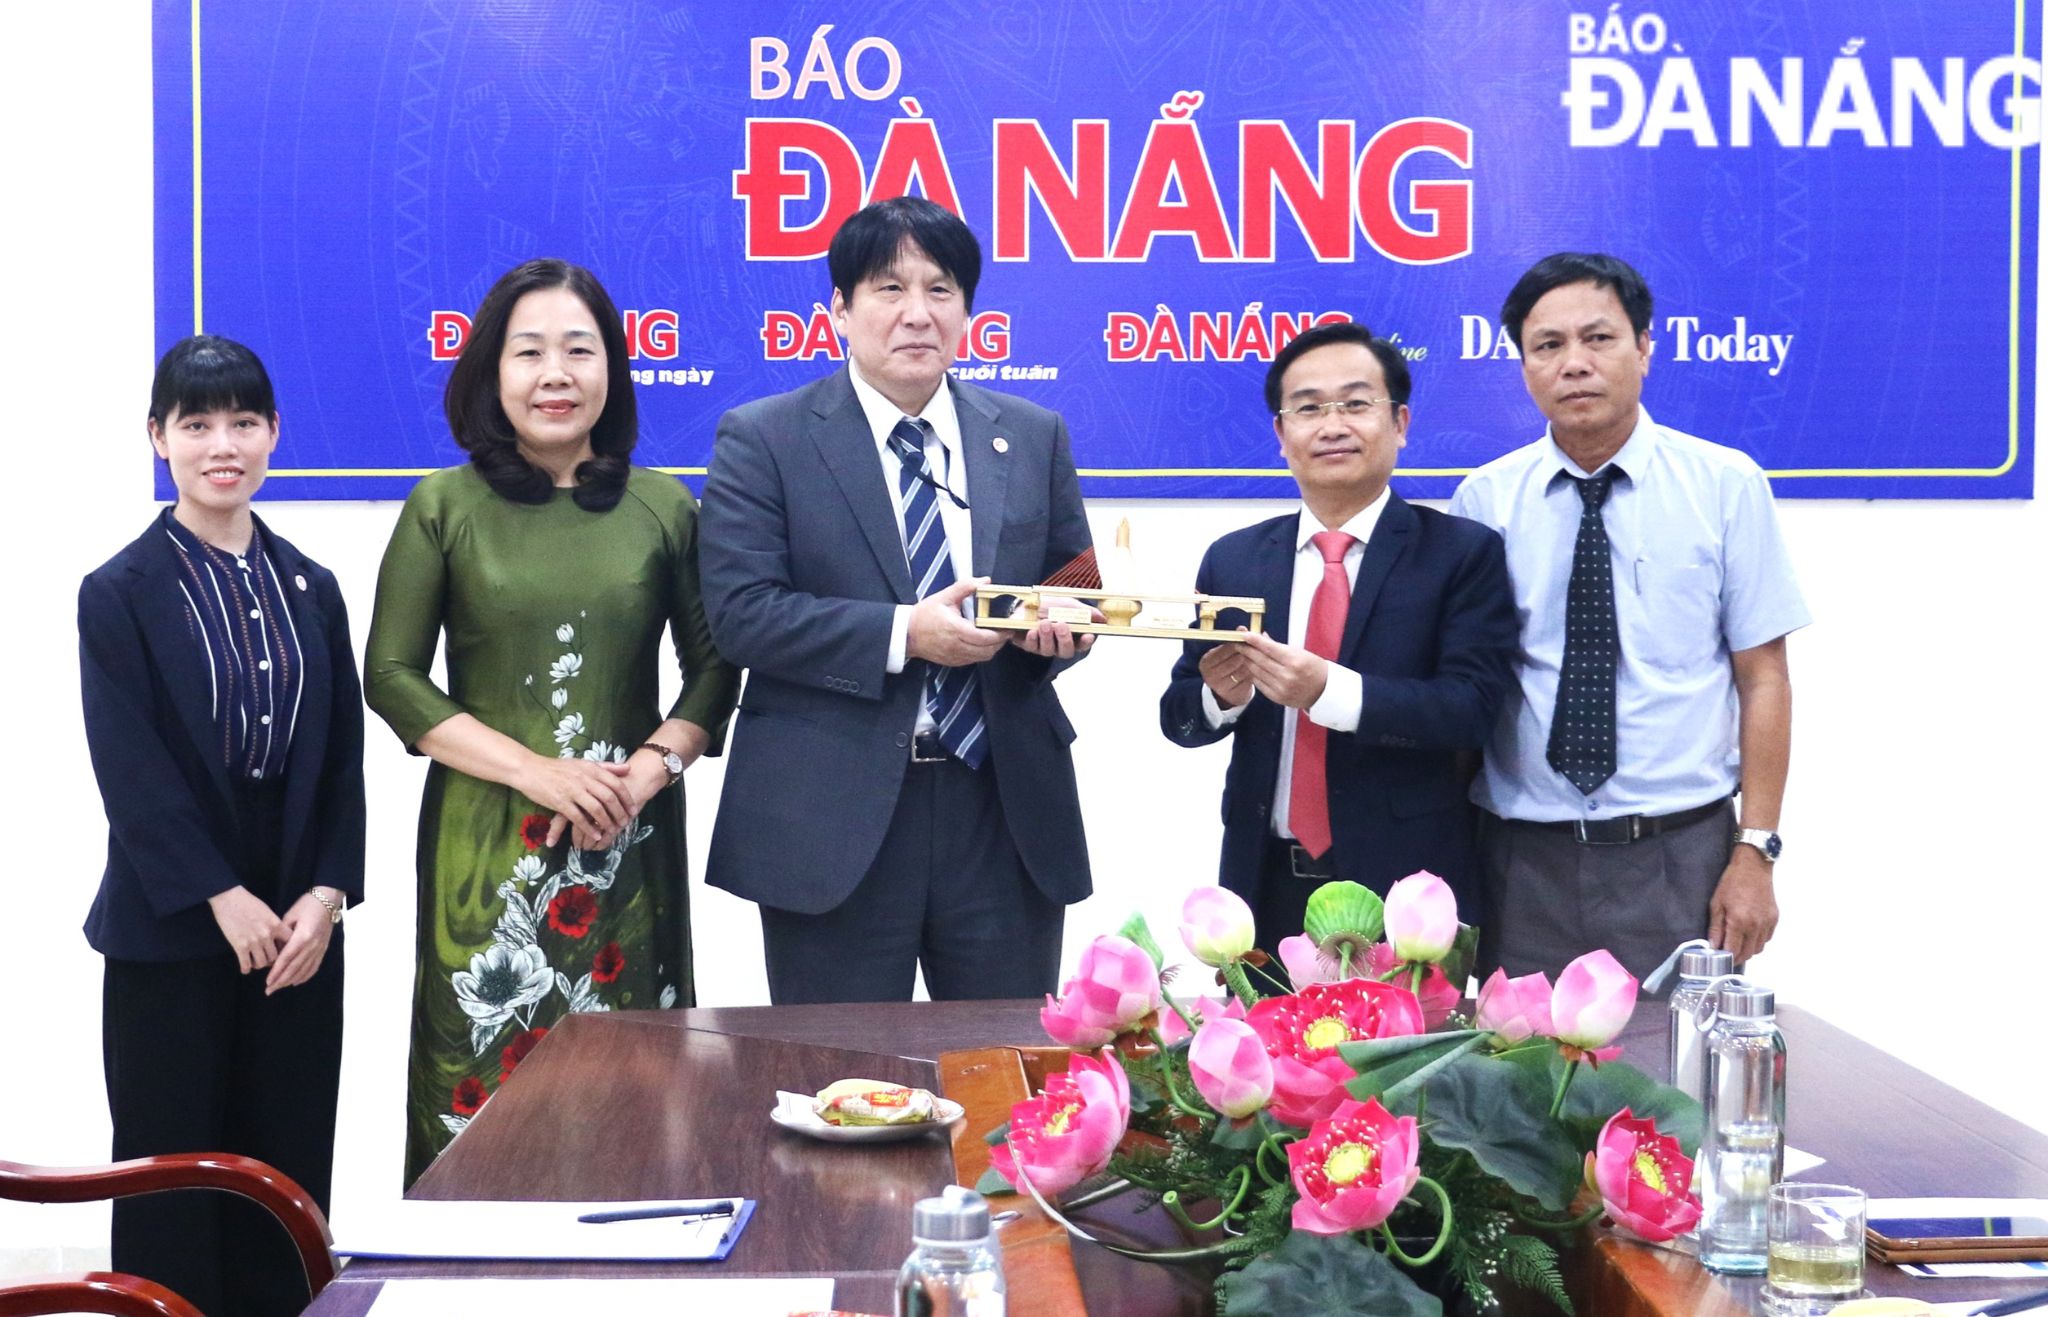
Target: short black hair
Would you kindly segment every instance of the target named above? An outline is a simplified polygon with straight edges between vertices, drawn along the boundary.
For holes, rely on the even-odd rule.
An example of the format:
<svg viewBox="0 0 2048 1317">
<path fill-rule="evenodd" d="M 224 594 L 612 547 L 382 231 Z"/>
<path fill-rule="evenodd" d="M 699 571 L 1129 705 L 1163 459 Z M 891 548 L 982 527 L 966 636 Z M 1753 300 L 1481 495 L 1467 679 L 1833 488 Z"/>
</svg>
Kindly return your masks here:
<svg viewBox="0 0 2048 1317">
<path fill-rule="evenodd" d="M 1614 291 L 1628 317 L 1637 338 L 1650 329 L 1653 309 L 1652 295 L 1640 272 L 1626 262 L 1611 255 L 1595 253 L 1558 252 L 1539 260 L 1516 282 L 1503 303 L 1500 319 L 1518 350 L 1522 347 L 1522 328 L 1529 313 L 1541 298 L 1558 287 L 1584 282 Z"/>
<path fill-rule="evenodd" d="M 867 205 L 846 220 L 832 238 L 827 255 L 832 286 L 849 305 L 860 282 L 893 269 L 905 241 L 913 243 L 959 286 L 966 307 L 971 313 L 982 266 L 982 252 L 977 239 L 959 215 L 923 197 L 903 196 Z"/>
<path fill-rule="evenodd" d="M 615 506 L 623 495 L 637 438 L 637 409 L 627 345 L 619 312 L 600 282 L 588 269 L 559 259 L 543 258 L 525 262 L 502 276 L 486 295 L 444 389 L 444 409 L 453 437 L 469 453 L 472 464 L 497 494 L 514 502 L 543 504 L 553 496 L 553 479 L 518 452 L 517 437 L 500 401 L 499 367 L 511 315 L 519 300 L 530 292 L 566 288 L 579 298 L 594 317 L 606 355 L 608 383 L 605 405 L 590 434 L 593 457 L 577 466 L 574 499 L 581 508 L 603 512 Z"/>
<path fill-rule="evenodd" d="M 185 338 L 172 346 L 158 362 L 151 389 L 148 420 L 162 427 L 174 417 L 222 410 L 254 412 L 271 419 L 277 415 L 273 387 L 263 363 L 249 347 L 219 335 L 202 334 Z"/>
<path fill-rule="evenodd" d="M 1326 346 L 1349 343 L 1367 347 L 1380 363 L 1389 397 L 1395 405 L 1407 405 L 1411 391 L 1411 376 L 1405 359 L 1396 345 L 1374 335 L 1367 326 L 1352 321 L 1316 325 L 1290 339 L 1275 355 L 1265 376 L 1264 390 L 1268 413 L 1277 414 L 1281 409 L 1283 377 L 1293 362 L 1307 353 Z"/>
</svg>

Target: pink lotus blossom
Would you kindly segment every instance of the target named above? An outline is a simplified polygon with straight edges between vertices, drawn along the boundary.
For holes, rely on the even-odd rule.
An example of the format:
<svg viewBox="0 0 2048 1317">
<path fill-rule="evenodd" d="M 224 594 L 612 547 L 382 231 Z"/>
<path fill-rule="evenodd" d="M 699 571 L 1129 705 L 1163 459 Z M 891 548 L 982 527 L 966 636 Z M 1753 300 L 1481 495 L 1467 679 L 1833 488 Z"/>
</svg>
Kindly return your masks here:
<svg viewBox="0 0 2048 1317">
<path fill-rule="evenodd" d="M 1196 1089 L 1214 1110 L 1234 1119 L 1246 1117 L 1265 1107 L 1274 1089 L 1274 1064 L 1257 1032 L 1241 1020 L 1218 1017 L 1205 1021 L 1193 1037 L 1188 1056 L 1189 1069 Z"/>
<path fill-rule="evenodd" d="M 1498 967 L 1482 986 L 1476 1005 L 1475 1027 L 1493 1032 L 1499 1040 L 1508 1044 L 1520 1043 L 1533 1036 L 1550 1036 L 1553 1031 L 1551 1012 L 1552 988 L 1546 975 L 1539 973 L 1509 979 Z"/>
<path fill-rule="evenodd" d="M 1459 988 L 1453 986 L 1439 965 L 1430 964 L 1425 967 L 1418 995 L 1426 1028 L 1433 1029 L 1445 1023 L 1460 1004 L 1462 994 Z M 1412 966 L 1399 959 L 1395 949 L 1388 943 L 1377 943 L 1371 948 L 1366 961 L 1366 970 L 1372 977 L 1410 987 L 1412 979 Z"/>
<path fill-rule="evenodd" d="M 991 1150 L 991 1164 L 1016 1188 L 1023 1191 L 1023 1176 L 1043 1195 L 1054 1195 L 1101 1171 L 1125 1133 L 1129 1119 L 1130 1091 L 1121 1064 L 1107 1052 L 1097 1056 L 1076 1053 L 1070 1060 L 1068 1072 L 1049 1076 L 1041 1093 L 1012 1107 L 1007 1141 Z"/>
<path fill-rule="evenodd" d="M 1157 968 L 1145 950 L 1119 936 L 1105 935 L 1096 937 L 1083 952 L 1075 976 L 1066 981 L 1057 1000 L 1049 996 L 1039 1015 L 1043 1026 L 1054 1041 L 1071 1048 L 1093 1049 L 1136 1027 L 1163 1004 Z"/>
<path fill-rule="evenodd" d="M 1637 980 L 1605 949 L 1583 954 L 1565 967 L 1552 991 L 1551 1012 L 1555 1036 L 1560 1042 L 1593 1054 L 1596 1060 L 1607 1060 L 1621 1051 L 1607 1046 L 1629 1022 L 1637 996 Z"/>
<path fill-rule="evenodd" d="M 1699 1202 L 1690 1190 L 1694 1167 L 1674 1137 L 1658 1133 L 1652 1120 L 1634 1118 L 1630 1109 L 1624 1108 L 1607 1122 L 1587 1159 L 1588 1181 L 1599 1192 L 1606 1212 L 1618 1225 L 1650 1242 L 1664 1242 L 1693 1228 L 1702 1213 Z"/>
<path fill-rule="evenodd" d="M 1305 934 L 1282 938 L 1276 951 L 1293 988 L 1298 991 L 1312 984 L 1338 981 L 1342 976 L 1337 960 L 1323 956 L 1314 940 Z M 1354 964 L 1350 977 L 1358 976 L 1363 968 Z"/>
<path fill-rule="evenodd" d="M 1180 1002 L 1181 1009 L 1194 1019 L 1197 1027 L 1210 1020 L 1221 1018 L 1240 1020 L 1245 1019 L 1245 1007 L 1234 995 L 1220 998 L 1203 997 Z M 1159 1029 L 1162 1042 L 1169 1047 L 1191 1037 L 1191 1032 L 1181 1018 L 1181 1014 L 1163 1003 L 1159 1019 Z"/>
<path fill-rule="evenodd" d="M 1344 1086 L 1356 1073 L 1336 1050 L 1340 1043 L 1356 1040 L 1416 1035 L 1426 1031 L 1419 1001 L 1408 989 L 1362 978 L 1337 983 L 1312 985 L 1293 995 L 1265 999 L 1250 1008 L 1246 1021 L 1258 1033 L 1274 1066 L 1274 1093 L 1269 1108 L 1277 1119 L 1301 1129 L 1329 1116 L 1347 1097 Z"/>
<path fill-rule="evenodd" d="M 1393 883 L 1384 901 L 1385 937 L 1400 960 L 1409 964 L 1441 962 L 1452 948 L 1459 931 L 1457 903 L 1450 886 L 1435 874 L 1423 870 Z"/>
<path fill-rule="evenodd" d="M 1253 948 L 1255 934 L 1254 916 L 1250 908 L 1240 896 L 1217 885 L 1195 888 L 1184 901 L 1182 912 L 1181 935 L 1190 952 L 1206 965 L 1219 968 L 1241 958 Z"/>
<path fill-rule="evenodd" d="M 1292 1182 L 1301 1196 L 1293 1206 L 1291 1222 L 1294 1229 L 1325 1235 L 1344 1234 L 1382 1224 L 1419 1180 L 1417 1123 L 1414 1117 L 1392 1117 L 1375 1099 L 1365 1102 L 1343 1101 L 1327 1119 L 1316 1122 L 1307 1137 L 1287 1145 Z"/>
</svg>

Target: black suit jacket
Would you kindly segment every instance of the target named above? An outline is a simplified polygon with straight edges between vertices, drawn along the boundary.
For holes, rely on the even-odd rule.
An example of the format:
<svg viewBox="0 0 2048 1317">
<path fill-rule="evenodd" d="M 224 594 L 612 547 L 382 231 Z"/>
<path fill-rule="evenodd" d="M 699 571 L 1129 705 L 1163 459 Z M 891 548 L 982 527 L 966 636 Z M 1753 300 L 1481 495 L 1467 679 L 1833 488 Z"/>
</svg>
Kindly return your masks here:
<svg viewBox="0 0 2048 1317">
<path fill-rule="evenodd" d="M 1519 630 L 1501 537 L 1476 522 L 1416 507 L 1391 494 L 1361 558 L 1337 661 L 1363 675 L 1363 707 L 1355 733 L 1329 733 L 1327 756 L 1332 849 L 1337 875 L 1384 893 L 1392 882 L 1422 868 L 1435 872 L 1455 888 L 1464 922 L 1480 923 L 1478 876 L 1467 790 L 1471 752 L 1482 750 L 1512 682 Z M 1285 709 L 1256 693 L 1234 724 L 1212 729 L 1202 711 L 1199 659 L 1212 642 L 1186 643 L 1161 701 L 1162 730 L 1178 745 L 1197 746 L 1235 737 L 1223 799 L 1224 838 L 1218 879 L 1224 887 L 1255 900 L 1277 782 Z M 1205 593 L 1262 597 L 1267 603 L 1263 629 L 1280 640 L 1287 636 L 1299 514 L 1291 513 L 1224 536 L 1209 547 L 1198 574 L 1197 589 Z"/>
<path fill-rule="evenodd" d="M 706 869 L 708 883 L 774 908 L 809 914 L 833 909 L 853 891 L 880 849 L 908 768 L 910 742 L 928 664 L 911 659 L 897 675 L 885 670 L 895 607 L 915 601 L 899 523 L 869 425 L 846 370 L 803 388 L 747 404 L 722 417 L 703 501 L 700 572 L 706 609 L 720 653 L 748 670 Z M 1091 544 L 1064 423 L 1056 414 L 1029 402 L 950 380 L 962 437 L 974 572 L 1002 584 L 1036 584 Z M 1034 883 L 1053 901 L 1072 904 L 1090 893 L 1090 876 L 1070 747 L 1075 734 L 1052 686 L 1055 664 L 1009 645 L 980 667 L 989 757 L 1013 840 Z"/>
<path fill-rule="evenodd" d="M 159 518 L 145 533 L 82 581 L 79 598 L 81 682 L 88 747 L 109 824 L 107 865 L 84 929 L 93 948 L 113 958 L 144 961 L 191 959 L 228 950 L 206 901 L 242 882 L 231 860 L 237 823 L 211 711 L 207 658 L 185 617 L 176 553 Z M 312 885 L 334 887 L 358 903 L 363 897 L 365 807 L 362 768 L 363 718 L 359 681 L 342 598 L 334 576 L 258 521 L 282 582 L 305 663 L 300 710 L 287 760 L 279 889 L 256 893 L 281 914 Z"/>
</svg>

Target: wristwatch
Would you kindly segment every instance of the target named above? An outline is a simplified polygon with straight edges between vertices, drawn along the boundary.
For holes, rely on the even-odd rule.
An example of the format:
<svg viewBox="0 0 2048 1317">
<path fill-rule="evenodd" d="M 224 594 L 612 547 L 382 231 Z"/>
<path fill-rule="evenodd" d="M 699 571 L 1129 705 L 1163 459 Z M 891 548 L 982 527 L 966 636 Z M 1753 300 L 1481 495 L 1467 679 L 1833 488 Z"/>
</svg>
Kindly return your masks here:
<svg viewBox="0 0 2048 1317">
<path fill-rule="evenodd" d="M 666 746 L 651 741 L 642 744 L 638 749 L 649 749 L 657 752 L 668 778 L 668 785 L 673 786 L 682 779 L 686 766 L 685 761 L 678 752 Z"/>
<path fill-rule="evenodd" d="M 1735 839 L 1736 844 L 1745 844 L 1753 847 L 1759 851 L 1767 862 L 1774 864 L 1780 857 L 1782 850 L 1782 840 L 1776 832 L 1767 829 L 1738 827 Z"/>
<path fill-rule="evenodd" d="M 308 889 L 313 898 L 327 911 L 330 924 L 338 925 L 342 923 L 348 904 L 347 892 L 336 888 L 336 898 L 331 900 L 323 894 L 317 886 Z"/>
</svg>

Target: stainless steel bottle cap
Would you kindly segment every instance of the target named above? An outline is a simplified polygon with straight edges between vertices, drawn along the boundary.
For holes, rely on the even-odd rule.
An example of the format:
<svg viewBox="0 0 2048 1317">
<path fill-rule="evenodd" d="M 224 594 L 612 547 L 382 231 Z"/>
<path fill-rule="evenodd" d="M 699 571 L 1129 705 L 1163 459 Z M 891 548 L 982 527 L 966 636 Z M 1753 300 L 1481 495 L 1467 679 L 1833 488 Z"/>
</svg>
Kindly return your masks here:
<svg viewBox="0 0 2048 1317">
<path fill-rule="evenodd" d="M 1694 948 L 1685 950 L 1681 955 L 1678 964 L 1679 973 L 1683 978 L 1698 979 L 1707 979 L 1734 973 L 1734 964 L 1732 953 L 1726 949 Z"/>
<path fill-rule="evenodd" d="M 913 1216 L 913 1235 L 914 1239 L 944 1242 L 970 1242 L 987 1238 L 991 1230 L 990 1215 L 986 1199 L 976 1192 L 954 1188 L 948 1190 L 948 1196 L 922 1199 L 915 1206 Z"/>
<path fill-rule="evenodd" d="M 1775 995 L 1773 990 L 1740 980 L 1723 983 L 1718 990 L 1717 1007 L 1719 1015 L 1725 1019 L 1769 1019 L 1775 1014 Z"/>
</svg>

